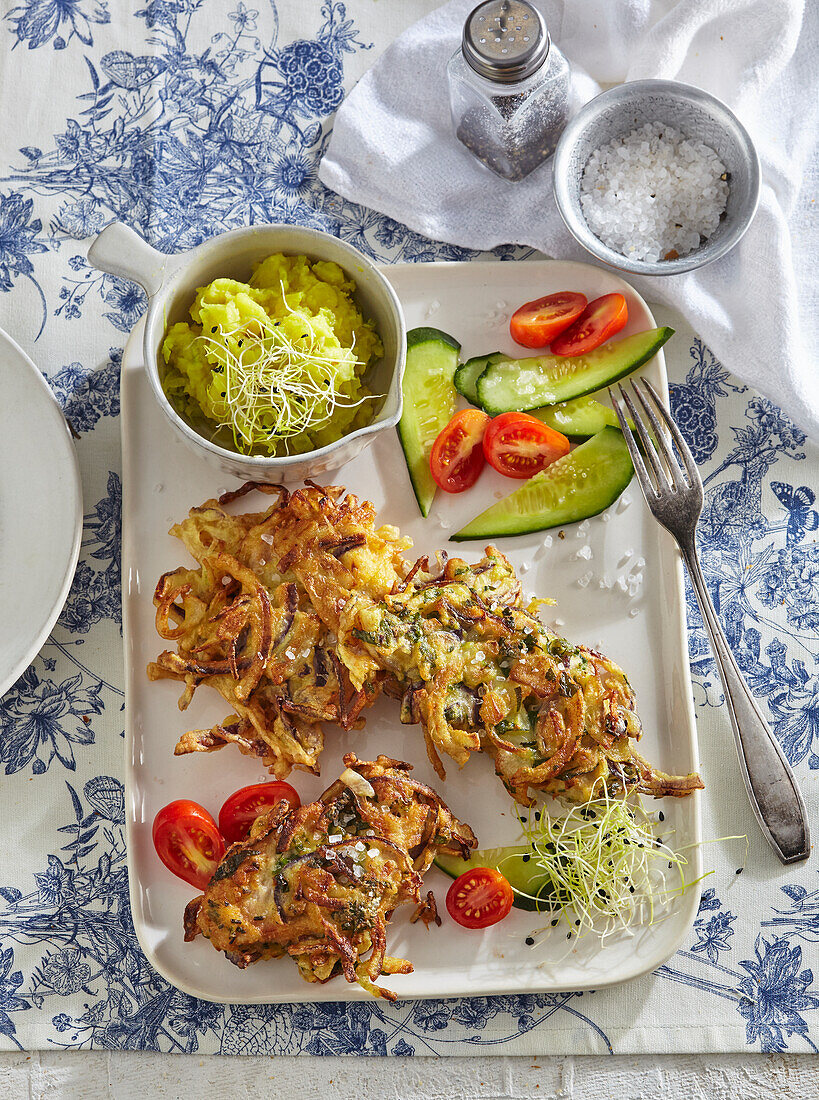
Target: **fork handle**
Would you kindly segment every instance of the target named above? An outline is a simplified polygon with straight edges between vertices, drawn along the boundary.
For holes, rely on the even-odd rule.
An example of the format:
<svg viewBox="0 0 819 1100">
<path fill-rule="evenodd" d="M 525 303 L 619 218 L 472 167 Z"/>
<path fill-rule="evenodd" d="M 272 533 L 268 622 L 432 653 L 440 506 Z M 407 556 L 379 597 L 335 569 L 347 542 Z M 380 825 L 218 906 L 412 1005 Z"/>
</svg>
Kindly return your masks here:
<svg viewBox="0 0 819 1100">
<path fill-rule="evenodd" d="M 788 760 L 770 729 L 746 683 L 731 651 L 706 587 L 693 539 L 689 546 L 682 545 L 681 550 L 695 589 L 725 690 L 725 696 L 745 784 L 752 807 L 765 836 L 783 864 L 790 864 L 806 859 L 810 852 L 810 838 L 804 802 Z"/>
</svg>

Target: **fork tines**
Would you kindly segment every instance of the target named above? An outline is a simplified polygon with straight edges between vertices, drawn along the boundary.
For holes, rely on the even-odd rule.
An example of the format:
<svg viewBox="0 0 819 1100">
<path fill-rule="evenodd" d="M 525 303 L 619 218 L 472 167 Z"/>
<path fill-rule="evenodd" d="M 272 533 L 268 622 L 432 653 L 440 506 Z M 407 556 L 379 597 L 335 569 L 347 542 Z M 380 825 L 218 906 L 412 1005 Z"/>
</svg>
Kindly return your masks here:
<svg viewBox="0 0 819 1100">
<path fill-rule="evenodd" d="M 620 402 L 610 387 L 608 392 L 631 456 L 638 479 L 646 497 L 663 495 L 701 486 L 701 480 L 692 454 L 682 434 L 664 407 L 655 389 L 648 380 L 644 379 L 639 383 L 632 379 L 630 386 L 651 427 L 650 431 L 624 386 L 620 384 L 618 388 L 632 418 L 641 446 L 637 442 Z M 683 470 L 667 437 L 669 432 L 682 458 Z M 651 470 L 650 475 L 643 457 L 644 455 Z"/>
</svg>

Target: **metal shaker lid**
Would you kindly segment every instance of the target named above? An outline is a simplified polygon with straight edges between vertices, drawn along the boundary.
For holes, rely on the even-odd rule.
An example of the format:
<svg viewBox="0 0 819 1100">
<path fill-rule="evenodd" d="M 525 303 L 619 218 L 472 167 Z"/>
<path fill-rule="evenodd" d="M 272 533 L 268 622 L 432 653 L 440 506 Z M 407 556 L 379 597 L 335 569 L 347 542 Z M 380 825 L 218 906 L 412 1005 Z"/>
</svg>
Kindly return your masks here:
<svg viewBox="0 0 819 1100">
<path fill-rule="evenodd" d="M 549 53 L 550 41 L 543 15 L 526 0 L 486 0 L 472 11 L 465 22 L 462 40 L 463 55 L 472 69 L 486 79 L 501 83 L 513 83 L 530 76 L 540 68 Z"/>
</svg>

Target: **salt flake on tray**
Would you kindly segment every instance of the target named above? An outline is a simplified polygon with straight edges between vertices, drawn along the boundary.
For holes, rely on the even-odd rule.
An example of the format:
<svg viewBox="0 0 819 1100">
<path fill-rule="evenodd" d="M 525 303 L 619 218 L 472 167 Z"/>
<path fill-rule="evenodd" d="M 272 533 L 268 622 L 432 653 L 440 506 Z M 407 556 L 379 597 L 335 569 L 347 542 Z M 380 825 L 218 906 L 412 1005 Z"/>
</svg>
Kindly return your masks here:
<svg viewBox="0 0 819 1100">
<path fill-rule="evenodd" d="M 577 579 L 577 585 L 582 588 L 587 588 L 594 576 L 593 571 L 589 571 Z"/>
</svg>

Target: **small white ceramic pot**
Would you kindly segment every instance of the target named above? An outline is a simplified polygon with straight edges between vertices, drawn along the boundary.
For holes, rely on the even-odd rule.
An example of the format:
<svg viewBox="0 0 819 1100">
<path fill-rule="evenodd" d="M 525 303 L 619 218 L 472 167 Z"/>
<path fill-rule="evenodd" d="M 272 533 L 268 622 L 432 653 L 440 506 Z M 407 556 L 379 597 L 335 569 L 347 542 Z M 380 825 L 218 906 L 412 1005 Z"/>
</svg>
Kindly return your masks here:
<svg viewBox="0 0 819 1100">
<path fill-rule="evenodd" d="M 196 453 L 223 472 L 245 480 L 256 480 L 268 483 L 315 477 L 346 464 L 367 447 L 378 433 L 398 424 L 402 409 L 402 378 L 405 360 L 406 334 L 402 309 L 392 286 L 370 260 L 355 248 L 326 233 L 300 226 L 281 224 L 257 225 L 220 234 L 187 253 L 166 255 L 154 249 L 126 225 L 115 221 L 102 231 L 89 248 L 88 259 L 97 269 L 140 283 L 150 297 L 144 330 L 144 364 L 157 403 L 176 431 Z M 384 345 L 384 357 L 368 369 L 367 382 L 373 392 L 385 395 L 373 421 L 333 443 L 305 454 L 275 457 L 241 455 L 217 445 L 200 435 L 175 412 L 161 386 L 161 346 L 168 326 L 186 319 L 197 290 L 220 276 L 248 281 L 255 263 L 276 252 L 336 262 L 356 283 L 355 299 L 365 318 L 372 319 Z"/>
</svg>

